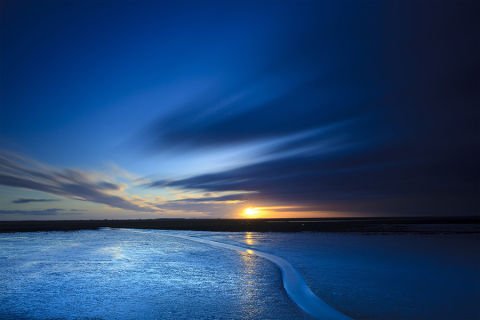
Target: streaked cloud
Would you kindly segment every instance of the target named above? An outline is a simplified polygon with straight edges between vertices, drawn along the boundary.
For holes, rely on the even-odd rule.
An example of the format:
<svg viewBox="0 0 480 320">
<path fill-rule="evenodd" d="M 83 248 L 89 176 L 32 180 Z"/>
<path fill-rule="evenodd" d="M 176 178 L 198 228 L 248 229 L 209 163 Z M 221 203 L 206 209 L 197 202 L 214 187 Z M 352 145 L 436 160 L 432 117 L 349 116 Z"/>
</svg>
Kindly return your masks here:
<svg viewBox="0 0 480 320">
<path fill-rule="evenodd" d="M 30 189 L 74 199 L 88 201 L 126 210 L 153 212 L 159 210 L 157 208 L 138 203 L 128 198 L 126 194 L 122 192 L 123 186 L 117 183 L 110 178 L 102 174 L 74 169 L 56 169 L 20 155 L 6 152 L 0 152 L 0 184 L 7 186 Z"/>
<path fill-rule="evenodd" d="M 13 200 L 12 203 L 19 204 L 31 203 L 40 202 L 50 202 L 61 201 L 57 199 L 42 199 L 24 198 L 18 198 L 20 199 Z"/>
<path fill-rule="evenodd" d="M 166 186 L 163 190 L 159 190 L 166 196 L 159 196 L 157 192 L 145 194 L 145 185 L 151 185 L 152 181 L 146 178 L 141 178 L 122 169 L 117 168 L 112 172 L 121 172 L 120 177 L 103 173 L 73 169 L 65 169 L 55 168 L 18 154 L 2 151 L 0 155 L 0 184 L 5 186 L 38 191 L 75 200 L 85 201 L 131 212 L 150 213 L 171 217 L 179 216 L 198 217 L 219 217 L 233 215 L 236 209 L 233 205 L 243 202 L 244 192 L 220 192 L 200 193 Z M 83 209 L 65 209 L 50 208 L 46 209 L 14 210 L 5 210 L 0 213 L 6 215 L 56 215 L 80 213 L 87 212 Z M 42 204 L 61 200 L 57 199 L 25 198 L 19 198 L 11 201 L 15 204 Z"/>
<path fill-rule="evenodd" d="M 34 210 L 0 210 L 0 216 L 3 215 L 24 215 L 43 216 L 52 216 L 69 214 L 73 213 L 68 210 L 56 208 L 48 208 L 50 209 Z"/>
</svg>

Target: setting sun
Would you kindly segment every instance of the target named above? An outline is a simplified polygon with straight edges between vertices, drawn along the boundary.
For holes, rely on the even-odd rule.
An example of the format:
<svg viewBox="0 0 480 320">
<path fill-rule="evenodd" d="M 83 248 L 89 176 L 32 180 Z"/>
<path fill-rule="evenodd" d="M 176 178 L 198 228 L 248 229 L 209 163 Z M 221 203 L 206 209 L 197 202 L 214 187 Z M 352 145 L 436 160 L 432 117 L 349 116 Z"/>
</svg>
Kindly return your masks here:
<svg viewBox="0 0 480 320">
<path fill-rule="evenodd" d="M 257 217 L 259 214 L 259 208 L 257 208 L 249 207 L 244 210 L 244 214 L 246 217 L 253 218 Z"/>
</svg>

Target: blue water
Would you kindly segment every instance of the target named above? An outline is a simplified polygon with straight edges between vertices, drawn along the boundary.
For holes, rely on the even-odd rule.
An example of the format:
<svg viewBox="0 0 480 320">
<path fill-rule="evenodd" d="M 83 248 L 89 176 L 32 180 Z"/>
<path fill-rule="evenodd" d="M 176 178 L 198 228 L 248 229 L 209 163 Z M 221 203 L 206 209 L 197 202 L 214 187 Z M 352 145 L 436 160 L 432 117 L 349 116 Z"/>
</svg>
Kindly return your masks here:
<svg viewBox="0 0 480 320">
<path fill-rule="evenodd" d="M 284 293 L 279 270 L 271 262 L 255 256 L 217 248 L 187 240 L 169 237 L 168 234 L 185 235 L 250 247 L 282 257 L 290 262 L 302 275 L 312 290 L 327 303 L 356 319 L 474 319 L 480 317 L 479 309 L 476 305 L 480 298 L 480 255 L 477 249 L 480 242 L 478 235 L 372 235 L 336 233 L 231 233 L 156 231 L 137 233 L 126 230 L 102 230 L 96 231 L 0 234 L 0 319 L 309 319 Z"/>
<path fill-rule="evenodd" d="M 246 256 L 225 250 L 220 251 L 214 248 L 185 240 L 146 234 L 137 234 L 127 231 L 105 230 L 95 231 L 1 234 L 0 242 L 0 319 L 303 319 L 304 315 L 288 298 L 282 289 L 280 275 L 275 266 L 255 256 Z"/>
<path fill-rule="evenodd" d="M 193 232 L 189 235 L 225 242 L 239 244 L 268 252 L 272 252 L 289 260 L 303 275 L 314 292 L 326 302 L 356 319 L 480 319 L 480 238 L 479 234 L 372 234 L 350 233 L 225 233 Z"/>
</svg>

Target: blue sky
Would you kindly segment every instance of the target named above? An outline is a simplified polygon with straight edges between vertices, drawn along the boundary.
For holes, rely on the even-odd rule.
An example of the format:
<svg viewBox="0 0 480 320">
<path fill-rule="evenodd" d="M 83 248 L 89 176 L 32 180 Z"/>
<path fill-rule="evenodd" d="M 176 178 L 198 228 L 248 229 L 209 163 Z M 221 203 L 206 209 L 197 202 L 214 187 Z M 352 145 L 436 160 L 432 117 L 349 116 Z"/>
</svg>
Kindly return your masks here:
<svg viewBox="0 0 480 320">
<path fill-rule="evenodd" d="M 478 99 L 474 84 L 479 65 L 477 23 L 468 3 L 440 2 L 436 5 L 412 2 L 302 1 L 219 2 L 95 1 L 5 1 L 1 10 L 0 165 L 0 219 L 64 219 L 150 217 L 239 217 L 247 206 L 259 208 L 260 216 L 470 215 L 478 213 Z"/>
</svg>

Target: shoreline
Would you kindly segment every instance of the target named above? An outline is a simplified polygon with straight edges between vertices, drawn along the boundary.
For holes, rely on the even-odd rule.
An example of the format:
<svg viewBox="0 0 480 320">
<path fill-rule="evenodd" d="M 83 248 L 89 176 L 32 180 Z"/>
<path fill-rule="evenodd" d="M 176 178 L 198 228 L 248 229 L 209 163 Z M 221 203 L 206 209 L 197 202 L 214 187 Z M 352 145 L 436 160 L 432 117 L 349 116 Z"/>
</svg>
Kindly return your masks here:
<svg viewBox="0 0 480 320">
<path fill-rule="evenodd" d="M 281 271 L 283 288 L 289 297 L 302 311 L 316 319 L 345 320 L 353 319 L 334 308 L 316 295 L 311 290 L 300 273 L 286 260 L 276 255 L 247 247 L 236 245 L 200 238 L 188 236 L 161 233 L 160 236 L 172 237 L 200 243 L 222 249 L 232 250 L 241 253 L 239 254 L 255 255 L 269 261 L 278 267 Z M 128 230 L 134 232 L 143 232 L 136 230 Z"/>
<path fill-rule="evenodd" d="M 427 234 L 446 233 L 480 233 L 480 217 L 447 217 L 439 218 L 429 217 L 409 218 L 315 218 L 275 219 L 143 219 L 121 220 L 56 220 L 34 221 L 0 221 L 0 233 L 23 232 L 96 230 L 102 228 L 158 229 L 163 230 L 176 230 L 242 232 L 343 232 L 388 233 L 423 233 Z"/>
</svg>

